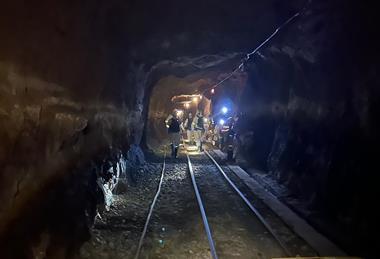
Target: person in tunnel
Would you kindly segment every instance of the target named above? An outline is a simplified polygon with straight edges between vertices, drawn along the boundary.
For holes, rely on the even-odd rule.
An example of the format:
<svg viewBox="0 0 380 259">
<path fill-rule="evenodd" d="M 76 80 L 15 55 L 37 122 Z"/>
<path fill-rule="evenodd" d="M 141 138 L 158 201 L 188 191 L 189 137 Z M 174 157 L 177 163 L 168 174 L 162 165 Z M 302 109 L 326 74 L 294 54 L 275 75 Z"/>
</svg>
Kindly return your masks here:
<svg viewBox="0 0 380 259">
<path fill-rule="evenodd" d="M 217 147 L 221 148 L 220 146 L 221 140 L 221 136 L 220 131 L 221 125 L 214 120 L 215 119 L 211 119 L 211 141 L 212 145 L 216 146 Z"/>
<path fill-rule="evenodd" d="M 193 122 L 194 126 L 196 143 L 199 152 L 203 151 L 202 145 L 204 133 L 205 133 L 205 120 L 203 114 L 204 113 L 200 110 L 198 110 Z"/>
<path fill-rule="evenodd" d="M 180 141 L 180 132 L 181 128 L 180 127 L 181 123 L 178 114 L 176 110 L 173 110 L 173 113 L 168 116 L 165 121 L 166 126 L 168 129 L 171 145 L 171 154 L 173 158 L 176 158 L 178 154 L 178 150 Z"/>
<path fill-rule="evenodd" d="M 211 142 L 212 136 L 211 119 L 210 117 L 205 115 L 204 118 L 204 125 L 205 131 L 203 135 L 203 141 L 206 142 Z"/>
<path fill-rule="evenodd" d="M 190 146 L 193 142 L 193 119 L 194 119 L 191 112 L 190 111 L 186 119 L 182 124 L 182 128 L 186 133 L 187 139 Z"/>
<path fill-rule="evenodd" d="M 240 144 L 239 139 L 239 134 L 237 134 L 237 124 L 239 120 L 239 116 L 240 115 L 236 114 L 234 116 L 227 118 L 225 122 L 223 124 L 220 130 L 221 138 L 221 142 L 220 147 L 223 151 L 227 153 L 227 160 L 231 161 L 235 161 L 236 155 Z"/>
</svg>

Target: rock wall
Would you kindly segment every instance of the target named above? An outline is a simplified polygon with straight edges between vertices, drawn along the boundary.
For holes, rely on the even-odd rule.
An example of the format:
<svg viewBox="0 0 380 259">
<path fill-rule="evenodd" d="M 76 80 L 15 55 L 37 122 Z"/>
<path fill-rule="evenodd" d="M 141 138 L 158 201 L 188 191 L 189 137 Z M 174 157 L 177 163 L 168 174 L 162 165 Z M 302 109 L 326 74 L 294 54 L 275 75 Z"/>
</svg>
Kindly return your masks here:
<svg viewBox="0 0 380 259">
<path fill-rule="evenodd" d="M 0 199 L 2 204 L 0 214 L 0 233 L 2 247 L 12 248 L 16 243 L 9 244 L 1 238 L 5 237 L 9 241 L 9 235 L 19 242 L 15 250 L 21 253 L 30 254 L 27 250 L 20 249 L 25 241 L 25 248 L 31 249 L 29 243 L 36 242 L 43 231 L 51 234 L 51 238 L 64 238 L 56 231 L 69 231 L 78 227 L 78 239 L 84 238 L 87 222 L 91 215 L 84 216 L 86 209 L 99 203 L 91 195 L 91 177 L 96 175 L 90 170 L 93 160 L 107 158 L 113 151 L 120 150 L 126 152 L 130 144 L 140 137 L 133 135 L 133 130 L 141 126 L 137 123 L 141 116 L 137 118 L 138 111 L 131 112 L 126 106 L 118 107 L 111 103 L 77 100 L 70 96 L 70 91 L 62 85 L 31 76 L 20 75 L 14 66 L 2 61 L 0 67 L 0 136 Z M 62 230 L 56 230 L 54 225 Z M 78 245 L 73 241 L 72 246 Z"/>
<path fill-rule="evenodd" d="M 325 231 L 353 254 L 369 255 L 375 251 L 371 247 L 374 234 L 371 230 L 376 223 L 375 216 L 371 208 L 378 193 L 375 183 L 375 175 L 372 168 L 376 167 L 376 157 L 379 141 L 378 115 L 380 110 L 379 104 L 378 53 L 372 52 L 377 40 L 369 38 L 374 29 L 372 22 L 374 14 L 369 5 L 337 1 L 333 3 L 314 1 L 307 12 L 302 15 L 296 25 L 286 29 L 273 45 L 260 52 L 246 68 L 249 75 L 249 83 L 244 93 L 241 107 L 245 121 L 241 123 L 243 145 L 241 150 L 252 164 L 266 171 L 281 184 L 287 186 L 293 196 L 307 203 L 309 209 L 318 215 L 320 221 L 330 222 L 331 229 Z M 341 236 L 333 234 L 336 226 L 341 232 Z"/>
<path fill-rule="evenodd" d="M 88 237 L 88 228 L 91 224 L 93 207 L 102 202 L 95 199 L 93 177 L 99 177 L 92 170 L 94 162 L 98 171 L 103 173 L 103 160 L 108 161 L 113 152 L 120 151 L 126 155 L 130 145 L 139 143 L 142 137 L 143 121 L 142 115 L 144 92 L 144 78 L 146 74 L 141 65 L 130 62 L 122 50 L 123 40 L 118 38 L 118 33 L 106 37 L 102 34 L 107 32 L 112 21 L 105 19 L 108 3 L 93 7 L 84 2 L 78 3 L 25 1 L 7 1 L 1 4 L 0 17 L 0 122 L 0 235 L 1 258 L 29 258 L 41 244 L 52 258 L 62 258 L 76 251 L 78 245 Z M 69 241 L 71 235 L 76 237 Z"/>
</svg>

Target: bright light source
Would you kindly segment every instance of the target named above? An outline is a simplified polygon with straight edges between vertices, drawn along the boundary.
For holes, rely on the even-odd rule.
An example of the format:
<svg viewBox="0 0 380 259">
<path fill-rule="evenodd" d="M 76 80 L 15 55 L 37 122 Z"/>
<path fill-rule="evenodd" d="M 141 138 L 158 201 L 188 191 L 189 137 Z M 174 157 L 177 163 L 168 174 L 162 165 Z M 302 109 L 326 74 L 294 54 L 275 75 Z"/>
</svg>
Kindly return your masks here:
<svg viewBox="0 0 380 259">
<path fill-rule="evenodd" d="M 208 119 L 206 118 L 204 118 L 204 122 L 207 123 L 208 121 Z"/>
<path fill-rule="evenodd" d="M 228 108 L 226 107 L 222 107 L 221 111 L 222 111 L 223 114 L 226 114 L 228 112 Z"/>
<path fill-rule="evenodd" d="M 224 119 L 220 119 L 219 123 L 220 125 L 224 125 L 225 123 Z"/>
<path fill-rule="evenodd" d="M 184 106 L 187 110 L 190 106 L 190 104 L 189 103 L 185 103 Z"/>
<path fill-rule="evenodd" d="M 183 110 L 177 110 L 177 115 L 180 116 L 183 114 Z"/>
<path fill-rule="evenodd" d="M 193 102 L 197 102 L 198 100 L 198 98 L 197 97 L 193 97 L 192 101 L 193 99 Z"/>
<path fill-rule="evenodd" d="M 215 93 L 215 89 L 213 87 L 211 90 L 211 94 L 214 94 Z"/>
</svg>

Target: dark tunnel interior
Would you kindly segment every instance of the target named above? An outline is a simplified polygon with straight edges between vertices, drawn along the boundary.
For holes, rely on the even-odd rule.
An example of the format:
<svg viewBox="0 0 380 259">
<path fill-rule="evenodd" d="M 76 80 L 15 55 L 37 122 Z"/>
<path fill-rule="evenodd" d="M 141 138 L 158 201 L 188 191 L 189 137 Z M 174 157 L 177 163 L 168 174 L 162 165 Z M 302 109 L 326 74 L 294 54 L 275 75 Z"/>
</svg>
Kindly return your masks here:
<svg viewBox="0 0 380 259">
<path fill-rule="evenodd" d="M 378 259 L 377 238 L 379 191 L 376 171 L 378 166 L 380 93 L 377 8 L 372 1 L 282 0 L 195 0 L 191 1 L 157 0 L 115 0 L 45 1 L 3 0 L 0 6 L 0 258 L 133 258 L 149 205 L 144 203 L 156 189 L 155 172 L 159 173 L 164 147 L 170 143 L 164 121 L 174 108 L 180 109 L 185 117 L 190 110 L 194 115 L 199 108 L 210 118 L 224 106 L 228 106 L 229 115 L 238 114 L 235 165 L 239 165 L 297 215 L 350 256 Z M 107 227 L 108 218 L 117 217 L 109 211 L 107 190 L 99 190 L 99 178 L 119 180 L 110 196 L 114 203 L 125 207 L 123 218 L 114 225 L 130 233 L 109 244 L 96 236 Z M 246 56 L 297 12 L 297 16 L 284 26 L 250 58 Z M 189 258 L 209 258 L 189 253 Z M 151 255 L 145 258 L 171 258 Z M 126 200 L 118 200 L 122 192 Z M 235 258 L 267 258 L 239 256 Z"/>
</svg>

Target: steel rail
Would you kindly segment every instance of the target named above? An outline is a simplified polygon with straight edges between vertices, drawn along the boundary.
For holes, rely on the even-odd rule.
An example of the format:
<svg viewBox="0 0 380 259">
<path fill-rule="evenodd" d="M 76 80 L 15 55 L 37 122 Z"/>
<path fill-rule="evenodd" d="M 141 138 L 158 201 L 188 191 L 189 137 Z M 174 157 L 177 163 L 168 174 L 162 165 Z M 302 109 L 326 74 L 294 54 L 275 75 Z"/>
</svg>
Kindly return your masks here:
<svg viewBox="0 0 380 259">
<path fill-rule="evenodd" d="M 193 171 L 191 162 L 189 157 L 187 153 L 187 155 L 188 167 L 192 182 L 195 193 L 198 203 L 201 214 L 208 240 L 211 254 L 213 259 L 217 259 L 218 257 L 216 252 L 214 240 L 213 240 L 210 227 L 208 223 L 207 217 L 205 211 L 200 194 L 196 183 L 195 178 Z"/>
<path fill-rule="evenodd" d="M 219 171 L 230 185 L 238 194 L 243 200 L 260 221 L 276 240 L 281 247 L 283 249 L 287 256 L 291 256 L 291 253 L 281 239 L 274 231 L 272 228 L 259 212 L 249 201 L 244 195 L 231 180 L 226 174 L 219 164 L 216 161 L 206 150 L 204 152 L 210 159 L 218 169 Z"/>
<path fill-rule="evenodd" d="M 143 230 L 142 234 L 139 241 L 138 246 L 134 259 L 138 259 L 140 255 L 144 240 L 147 230 L 152 214 L 154 207 L 160 194 L 164 176 L 166 165 L 166 161 L 165 163 L 166 157 L 166 152 L 165 151 L 164 157 L 163 166 L 162 168 L 160 180 L 157 191 L 155 195 L 151 204 L 149 212 L 147 216 L 145 224 Z"/>
</svg>

